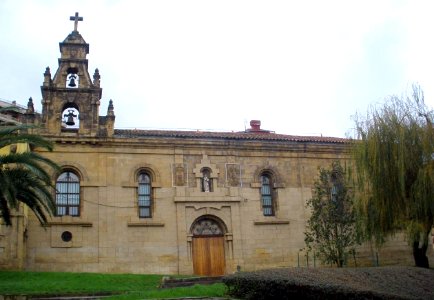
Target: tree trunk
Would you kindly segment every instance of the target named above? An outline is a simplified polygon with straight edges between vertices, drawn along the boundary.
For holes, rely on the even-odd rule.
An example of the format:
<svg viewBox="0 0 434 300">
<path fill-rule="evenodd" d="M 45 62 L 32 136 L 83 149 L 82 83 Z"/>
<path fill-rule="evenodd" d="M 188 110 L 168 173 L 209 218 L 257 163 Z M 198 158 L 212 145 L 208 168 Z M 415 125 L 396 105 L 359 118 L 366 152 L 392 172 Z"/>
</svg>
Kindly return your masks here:
<svg viewBox="0 0 434 300">
<path fill-rule="evenodd" d="M 426 257 L 427 248 L 428 250 L 430 232 L 431 232 L 433 225 L 433 219 L 430 215 L 427 221 L 424 225 L 424 229 L 423 233 L 419 236 L 419 238 L 414 240 L 413 243 L 413 255 L 415 262 L 416 267 L 429 268 L 429 263 L 427 255 Z M 421 247 L 419 247 L 420 242 L 422 243 Z"/>
<path fill-rule="evenodd" d="M 426 257 L 426 252 L 428 247 L 428 243 L 423 243 L 422 247 L 419 248 L 419 241 L 415 241 L 414 243 L 413 241 L 413 255 L 415 262 L 416 267 L 429 268 L 429 263 L 427 255 Z"/>
</svg>

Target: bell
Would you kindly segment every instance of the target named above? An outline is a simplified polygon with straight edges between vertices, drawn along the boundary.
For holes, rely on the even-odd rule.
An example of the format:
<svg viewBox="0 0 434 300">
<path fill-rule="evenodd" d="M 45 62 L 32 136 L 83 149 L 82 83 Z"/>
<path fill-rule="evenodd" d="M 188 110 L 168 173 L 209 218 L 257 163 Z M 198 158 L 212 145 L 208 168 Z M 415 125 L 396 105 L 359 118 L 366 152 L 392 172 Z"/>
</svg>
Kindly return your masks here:
<svg viewBox="0 0 434 300">
<path fill-rule="evenodd" d="M 66 114 L 63 116 L 68 118 L 67 119 L 65 123 L 66 125 L 71 126 L 75 125 L 74 118 L 75 117 L 76 117 L 78 116 L 74 114 L 74 110 L 68 110 L 68 114 Z"/>
<path fill-rule="evenodd" d="M 66 123 L 66 125 L 71 126 L 75 125 L 75 123 L 72 115 L 71 114 L 66 117 L 68 117 Z"/>
<path fill-rule="evenodd" d="M 68 85 L 70 87 L 76 87 L 75 78 L 76 77 L 72 76 L 70 77 L 70 81 Z"/>
</svg>

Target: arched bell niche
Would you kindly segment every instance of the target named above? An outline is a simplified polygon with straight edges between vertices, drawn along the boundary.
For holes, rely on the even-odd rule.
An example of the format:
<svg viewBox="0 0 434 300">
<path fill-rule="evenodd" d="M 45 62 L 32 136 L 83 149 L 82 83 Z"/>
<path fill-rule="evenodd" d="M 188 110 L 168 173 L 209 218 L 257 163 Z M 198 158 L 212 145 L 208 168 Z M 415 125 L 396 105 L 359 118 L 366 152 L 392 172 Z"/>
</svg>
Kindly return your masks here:
<svg viewBox="0 0 434 300">
<path fill-rule="evenodd" d="M 62 124 L 62 129 L 73 130 L 78 130 L 79 126 L 79 107 L 74 103 L 68 103 L 63 107 L 61 116 Z"/>
<path fill-rule="evenodd" d="M 77 68 L 68 68 L 67 72 L 66 81 L 66 88 L 78 88 L 80 79 L 79 77 Z"/>
</svg>

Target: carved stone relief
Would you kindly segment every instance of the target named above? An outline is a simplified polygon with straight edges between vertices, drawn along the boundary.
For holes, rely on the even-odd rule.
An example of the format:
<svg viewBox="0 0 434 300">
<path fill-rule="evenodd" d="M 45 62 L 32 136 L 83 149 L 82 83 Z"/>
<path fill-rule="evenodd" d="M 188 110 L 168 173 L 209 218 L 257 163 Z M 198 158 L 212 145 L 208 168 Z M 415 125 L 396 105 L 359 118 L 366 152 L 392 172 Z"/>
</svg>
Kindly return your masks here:
<svg viewBox="0 0 434 300">
<path fill-rule="evenodd" d="M 227 185 L 232 187 L 236 187 L 241 185 L 241 174 L 240 165 L 238 164 L 226 164 L 226 177 Z"/>
<path fill-rule="evenodd" d="M 174 164 L 173 166 L 172 164 L 173 178 L 173 185 L 176 186 L 185 186 L 187 182 L 187 168 L 185 164 Z"/>
</svg>

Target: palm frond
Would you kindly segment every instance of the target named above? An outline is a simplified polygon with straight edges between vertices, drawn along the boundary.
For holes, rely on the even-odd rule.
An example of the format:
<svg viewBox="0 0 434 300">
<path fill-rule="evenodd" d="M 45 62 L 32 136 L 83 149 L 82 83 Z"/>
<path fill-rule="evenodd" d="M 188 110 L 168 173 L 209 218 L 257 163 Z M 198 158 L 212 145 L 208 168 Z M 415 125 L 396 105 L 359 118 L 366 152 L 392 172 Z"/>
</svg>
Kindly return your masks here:
<svg viewBox="0 0 434 300">
<path fill-rule="evenodd" d="M 51 216 L 55 211 L 55 206 L 52 189 L 54 188 L 53 183 L 51 179 L 50 172 L 59 170 L 58 165 L 49 159 L 35 152 L 28 151 L 23 153 L 11 153 L 4 155 L 0 155 L 0 216 L 8 226 L 12 224 L 11 213 L 11 209 L 19 208 L 19 203 L 22 203 L 31 209 L 41 224 L 47 223 L 47 216 Z M 0 148 L 19 143 L 26 143 L 34 147 L 39 147 L 51 151 L 54 145 L 49 141 L 39 136 L 27 133 L 26 130 L 35 126 L 17 125 L 15 126 L 6 126 L 0 127 Z"/>
</svg>

